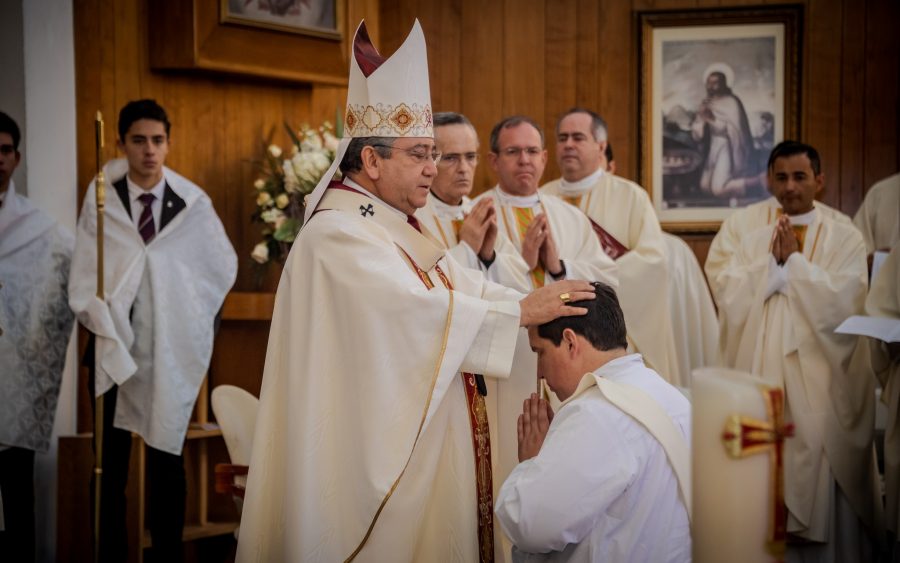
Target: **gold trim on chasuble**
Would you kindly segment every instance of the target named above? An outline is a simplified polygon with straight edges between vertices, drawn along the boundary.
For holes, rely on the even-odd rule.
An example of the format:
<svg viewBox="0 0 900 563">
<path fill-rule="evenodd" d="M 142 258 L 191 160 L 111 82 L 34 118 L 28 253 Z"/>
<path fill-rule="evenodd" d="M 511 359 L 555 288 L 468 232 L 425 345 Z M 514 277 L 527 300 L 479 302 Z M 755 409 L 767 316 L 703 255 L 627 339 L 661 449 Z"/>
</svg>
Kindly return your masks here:
<svg viewBox="0 0 900 563">
<path fill-rule="evenodd" d="M 394 481 L 373 517 L 364 537 L 358 546 L 343 563 L 347 563 L 355 559 L 367 542 L 377 521 L 390 498 L 396 489 L 410 462 L 421 434 L 430 406 L 431 400 L 446 349 L 452 320 L 453 302 L 453 292 L 449 292 L 449 305 L 442 340 L 441 347 L 430 385 L 428 396 L 422 414 L 418 429 L 411 450 L 402 470 Z"/>
<path fill-rule="evenodd" d="M 522 208 L 509 206 L 515 220 L 517 237 L 513 237 L 505 212 L 507 206 L 501 206 L 501 214 L 508 237 L 512 241 L 520 241 L 519 250 L 521 254 L 521 243 L 524 239 L 526 230 L 535 217 L 533 208 Z M 543 287 L 545 283 L 545 269 L 538 263 L 533 270 L 530 271 L 530 275 L 535 288 Z M 546 215 L 546 211 L 541 203 L 542 210 Z"/>
<path fill-rule="evenodd" d="M 441 223 L 441 219 L 435 214 L 432 214 L 434 221 L 444 245 L 444 248 L 449 249 L 452 245 L 445 232 Z M 459 242 L 459 233 L 464 220 L 465 219 L 452 219 L 451 221 L 452 231 L 455 237 L 455 240 L 452 244 L 454 245 Z"/>
<path fill-rule="evenodd" d="M 467 402 L 473 447 L 476 481 L 476 502 L 480 561 L 484 563 L 492 563 L 494 559 L 492 465 L 489 426 L 484 398 L 478 391 L 474 375 L 470 373 L 461 373 Z M 453 288 L 452 283 L 439 266 L 435 264 L 434 269 L 450 296 L 450 304 L 439 361 L 433 377 L 428 400 L 413 447 L 414 450 L 425 419 L 448 340 L 453 304 Z M 403 470 L 392 486 L 391 490 L 382 503 L 362 543 L 347 561 L 352 560 L 364 546 L 379 515 L 399 482 L 412 456 L 412 451 Z M 427 273 L 418 266 L 404 249 L 398 246 L 407 261 L 428 290 L 434 289 L 434 285 Z"/>
<path fill-rule="evenodd" d="M 727 417 L 721 438 L 727 454 L 731 459 L 739 459 L 759 453 L 769 453 L 770 478 L 769 501 L 770 511 L 765 549 L 779 561 L 784 557 L 786 542 L 787 510 L 784 500 L 784 439 L 793 435 L 793 425 L 784 423 L 784 393 L 783 389 L 759 386 L 766 407 L 767 419 L 763 421 L 738 414 L 733 414 Z"/>
</svg>

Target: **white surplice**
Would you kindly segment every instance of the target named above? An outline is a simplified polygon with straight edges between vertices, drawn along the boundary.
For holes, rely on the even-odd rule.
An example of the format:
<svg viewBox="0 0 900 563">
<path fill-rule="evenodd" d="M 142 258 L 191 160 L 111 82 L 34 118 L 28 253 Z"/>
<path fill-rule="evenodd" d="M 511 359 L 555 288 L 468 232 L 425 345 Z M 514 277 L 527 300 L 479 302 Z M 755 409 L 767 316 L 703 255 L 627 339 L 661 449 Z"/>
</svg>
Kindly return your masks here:
<svg viewBox="0 0 900 563">
<path fill-rule="evenodd" d="M 69 304 L 80 322 L 96 336 L 95 392 L 98 396 L 118 384 L 118 391 L 114 427 L 138 433 L 150 447 L 177 455 L 181 452 L 192 409 L 212 355 L 214 319 L 236 277 L 237 257 L 208 196 L 195 184 L 166 167 L 163 172 L 167 185 L 186 205 L 157 234 L 147 245 L 112 185 L 126 176 L 128 162 L 119 158 L 104 166 L 107 180 L 104 231 L 104 302 L 96 297 L 96 243 L 97 217 L 94 181 L 88 188 L 79 220 L 69 285 Z"/>
<path fill-rule="evenodd" d="M 0 209 L 0 366 L 0 447 L 11 446 L 44 452 L 49 448 L 67 347 L 75 317 L 68 306 L 67 283 L 74 240 L 73 235 L 15 191 L 14 184 L 11 180 Z"/>
<path fill-rule="evenodd" d="M 813 541 L 834 543 L 835 480 L 861 522 L 873 530 L 880 507 L 876 506 L 873 450 L 874 397 L 873 380 L 863 371 L 850 368 L 858 338 L 833 332 L 846 317 L 861 313 L 866 292 L 866 256 L 861 234 L 848 222 L 835 220 L 817 208 L 802 217 L 792 217 L 793 224 L 808 224 L 802 252 L 793 253 L 782 267 L 776 264 L 770 249 L 774 226 L 765 226 L 744 232 L 727 266 L 717 275 L 716 294 L 720 315 L 720 349 L 723 366 L 756 374 L 766 383 L 786 390 L 786 420 L 795 424 L 795 436 L 785 442 L 785 501 L 789 512 L 788 531 Z"/>
<path fill-rule="evenodd" d="M 646 191 L 637 184 L 599 169 L 593 174 L 580 181 L 571 183 L 561 179 L 550 182 L 541 188 L 542 193 L 564 198 L 578 198 L 578 207 L 591 219 L 627 248 L 628 252 L 616 259 L 619 281 L 618 294 L 634 351 L 641 353 L 648 365 L 673 384 L 689 387 L 689 373 L 681 373 L 672 325 L 670 293 L 661 289 L 670 287 L 668 268 L 661 228 Z"/>
<path fill-rule="evenodd" d="M 548 561 L 685 562 L 691 559 L 691 538 L 687 510 L 680 496 L 677 478 L 661 445 L 642 424 L 610 403 L 596 386 L 595 377 L 607 378 L 616 383 L 635 387 L 651 397 L 669 416 L 686 441 L 690 441 L 690 405 L 683 395 L 646 366 L 639 355 L 633 354 L 611 361 L 583 379 L 574 394 L 558 410 L 537 456 L 518 465 L 503 485 L 496 504 L 496 516 L 517 547 L 512 557 L 516 561 Z"/>
<path fill-rule="evenodd" d="M 719 329 L 717 314 L 705 276 L 693 251 L 684 240 L 679 237 L 664 232 L 663 237 L 668 261 L 669 285 L 669 302 L 672 313 L 671 319 L 678 358 L 680 376 L 678 385 L 682 387 L 690 387 L 691 375 L 694 369 L 717 365 Z"/>
<path fill-rule="evenodd" d="M 519 293 L 486 281 L 481 272 L 460 266 L 424 228 L 421 234 L 407 223 L 406 216 L 372 196 L 331 187 L 293 244 L 276 296 L 238 546 L 237 561 L 344 561 L 356 552 L 355 561 L 478 561 L 476 480 L 471 427 L 460 371 L 507 378 L 519 327 Z M 434 288 L 428 290 L 412 264 L 422 270 Z M 454 291 L 445 290 L 438 269 L 453 283 Z"/>
<path fill-rule="evenodd" d="M 854 223 L 863 235 L 867 250 L 870 254 L 876 250 L 894 248 L 900 240 L 900 172 L 882 180 L 873 185 L 867 192 L 863 202 L 853 219 Z"/>
<path fill-rule="evenodd" d="M 892 531 L 895 542 L 900 542 L 900 357 L 891 358 L 887 345 L 883 342 L 871 340 L 869 343 L 872 350 L 872 366 L 875 374 L 882 386 L 881 400 L 887 406 L 888 417 L 885 429 L 884 448 L 884 471 L 886 494 L 886 522 L 888 529 Z M 872 284 L 865 306 L 867 315 L 900 319 L 900 246 L 894 246 Z"/>
<path fill-rule="evenodd" d="M 521 241 L 512 207 L 532 207 L 535 215 L 546 212 L 559 255 L 565 266 L 567 279 L 578 279 L 590 281 L 601 281 L 615 288 L 619 287 L 616 263 L 604 253 L 587 219 L 581 211 L 554 196 L 535 194 L 529 197 L 519 198 L 506 194 L 496 187 L 478 196 L 475 201 L 488 196 L 492 198 L 497 212 L 498 238 L 505 238 L 521 256 Z M 522 402 L 532 393 L 538 391 L 537 366 L 536 356 L 530 347 L 526 331 L 522 328 L 517 342 L 511 377 L 500 384 L 497 396 L 499 451 L 498 470 L 494 479 L 504 480 L 518 462 L 517 419 L 522 410 Z M 523 259 L 517 268 L 511 267 L 498 270 L 498 282 L 526 293 L 535 289 L 533 280 Z M 549 283 L 554 279 L 546 272 L 545 283 Z"/>
<path fill-rule="evenodd" d="M 734 254 L 740 246 L 742 238 L 745 234 L 767 225 L 772 225 L 776 222 L 781 205 L 774 196 L 762 201 L 748 206 L 731 214 L 721 225 L 709 249 L 704 267 L 714 298 L 719 290 L 719 276 L 728 265 Z M 851 219 L 843 213 L 820 202 L 814 201 L 814 208 L 824 216 L 845 224 L 852 224 Z"/>
</svg>

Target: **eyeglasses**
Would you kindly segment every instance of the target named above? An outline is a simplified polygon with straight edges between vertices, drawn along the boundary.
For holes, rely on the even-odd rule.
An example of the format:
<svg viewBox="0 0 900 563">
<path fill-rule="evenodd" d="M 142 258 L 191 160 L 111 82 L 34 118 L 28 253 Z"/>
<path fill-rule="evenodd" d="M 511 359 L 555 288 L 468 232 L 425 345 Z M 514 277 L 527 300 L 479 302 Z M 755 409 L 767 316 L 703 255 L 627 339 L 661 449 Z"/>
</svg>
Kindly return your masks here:
<svg viewBox="0 0 900 563">
<path fill-rule="evenodd" d="M 474 152 L 464 153 L 465 154 L 455 153 L 442 154 L 440 160 L 440 164 L 445 167 L 454 167 L 460 164 L 463 160 L 471 166 L 473 167 L 477 166 L 479 159 L 479 154 Z"/>
<path fill-rule="evenodd" d="M 530 159 L 537 158 L 542 152 L 541 148 L 531 146 L 533 147 L 508 147 L 500 150 L 500 155 L 511 159 L 518 159 L 523 152 Z"/>
<path fill-rule="evenodd" d="M 417 164 L 424 164 L 429 159 L 436 165 L 441 161 L 442 157 L 441 153 L 436 150 L 432 150 L 430 155 L 424 147 L 416 146 L 406 149 L 384 144 L 374 144 L 370 146 L 376 146 L 404 152 Z"/>
</svg>

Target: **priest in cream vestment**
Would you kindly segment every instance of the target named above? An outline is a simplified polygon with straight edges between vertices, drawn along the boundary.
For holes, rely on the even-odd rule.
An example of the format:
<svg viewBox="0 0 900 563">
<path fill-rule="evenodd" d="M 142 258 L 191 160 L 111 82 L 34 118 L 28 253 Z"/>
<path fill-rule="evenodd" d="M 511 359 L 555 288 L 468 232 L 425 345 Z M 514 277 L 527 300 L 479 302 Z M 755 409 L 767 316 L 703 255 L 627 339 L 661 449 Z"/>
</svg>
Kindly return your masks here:
<svg viewBox="0 0 900 563">
<path fill-rule="evenodd" d="M 437 167 L 438 173 L 434 180 L 425 206 L 415 212 L 418 220 L 434 234 L 455 260 L 464 266 L 484 272 L 489 280 L 505 285 L 514 285 L 510 281 L 525 265 L 517 251 L 506 238 L 497 236 L 497 218 L 491 198 L 484 198 L 475 206 L 469 196 L 473 186 L 474 172 L 478 164 L 478 140 L 477 133 L 469 120 L 461 114 L 450 112 L 442 112 L 434 115 L 435 142 L 442 155 Z"/>
<path fill-rule="evenodd" d="M 334 164 L 307 200 L 305 224 L 292 247 L 276 297 L 238 545 L 237 561 L 493 561 L 492 493 L 489 437 L 481 387 L 475 374 L 507 378 L 519 325 L 585 311 L 564 304 L 593 293 L 586 282 L 564 281 L 527 296 L 486 281 L 481 272 L 461 266 L 411 214 L 423 205 L 436 172 L 425 41 L 418 21 L 407 39 L 388 60 L 377 53 L 362 25 L 354 37 L 344 135 Z M 329 183 L 339 161 L 344 175 L 343 183 Z"/>
<path fill-rule="evenodd" d="M 900 172 L 876 183 L 869 189 L 861 206 L 852 220 L 863 235 L 868 253 L 871 254 L 877 250 L 888 251 L 895 247 L 900 239 Z"/>
<path fill-rule="evenodd" d="M 459 264 L 483 272 L 488 279 L 503 284 L 525 268 L 524 262 L 518 252 L 506 238 L 497 236 L 497 217 L 492 198 L 483 198 L 475 206 L 467 195 L 472 191 L 474 172 L 478 163 L 478 137 L 473 125 L 464 115 L 451 112 L 443 112 L 434 114 L 434 126 L 435 144 L 442 155 L 425 206 L 417 210 L 415 214 L 421 224 L 437 237 L 440 243 Z M 500 380 L 487 377 L 484 381 L 486 394 L 484 398 L 491 434 L 493 473 L 498 477 L 493 479 L 494 497 L 498 492 L 502 481 L 499 477 L 497 463 L 500 458 L 497 431 L 499 424 L 497 417 Z M 509 545 L 504 547 L 503 542 L 495 541 L 495 553 L 497 562 L 508 559 Z M 500 537 L 502 530 L 495 520 L 495 538 Z"/>
<path fill-rule="evenodd" d="M 884 442 L 884 471 L 886 494 L 886 524 L 893 542 L 894 558 L 900 557 L 900 343 L 895 342 L 890 344 L 880 341 L 870 340 L 872 355 L 872 366 L 875 374 L 883 388 L 881 399 L 887 408 L 888 414 Z M 894 246 L 872 283 L 866 302 L 866 315 L 900 319 L 900 246 Z"/>
<path fill-rule="evenodd" d="M 606 124 L 596 113 L 580 108 L 573 108 L 564 114 L 557 124 L 557 158 L 563 177 L 543 185 L 541 192 L 559 197 L 582 210 L 588 217 L 607 255 L 616 260 L 619 277 L 618 295 L 625 313 L 630 344 L 635 351 L 641 353 L 648 365 L 673 384 L 688 388 L 690 372 L 682 374 L 675 345 L 668 288 L 668 270 L 661 228 L 646 191 L 636 184 L 605 171 Z"/>
<path fill-rule="evenodd" d="M 758 375 L 764 383 L 786 389 L 786 420 L 795 424 L 795 436 L 785 443 L 785 500 L 789 513 L 787 530 L 796 540 L 789 543 L 789 560 L 836 561 L 867 560 L 871 555 L 862 525 L 874 536 L 880 507 L 876 496 L 873 448 L 874 382 L 863 370 L 849 369 L 857 340 L 854 336 L 834 334 L 834 330 L 846 317 L 862 312 L 866 291 L 865 246 L 853 225 L 835 220 L 812 203 L 815 195 L 825 185 L 815 148 L 795 142 L 784 142 L 775 148 L 770 159 L 770 187 L 785 212 L 772 226 L 765 225 L 739 233 L 738 245 L 716 278 L 716 296 L 720 312 L 722 362 L 725 366 Z M 732 219 L 741 220 L 743 214 L 758 212 L 752 209 L 735 213 Z"/>
<path fill-rule="evenodd" d="M 505 239 L 504 244 L 511 244 L 522 258 L 518 268 L 505 269 L 502 283 L 523 292 L 530 291 L 556 279 L 581 279 L 604 282 L 614 287 L 618 285 L 616 263 L 604 253 L 585 216 L 576 208 L 554 196 L 539 194 L 538 185 L 547 159 L 541 128 L 528 117 L 514 116 L 501 121 L 492 129 L 489 159 L 498 179 L 498 185 L 479 196 L 475 201 L 491 198 L 497 211 L 498 238 Z M 517 439 L 516 422 L 523 401 L 538 388 L 536 355 L 529 346 L 526 331 L 522 330 L 518 340 L 511 378 L 500 386 L 497 397 L 499 450 L 498 471 L 494 477 L 502 482 L 517 464 Z"/>
</svg>

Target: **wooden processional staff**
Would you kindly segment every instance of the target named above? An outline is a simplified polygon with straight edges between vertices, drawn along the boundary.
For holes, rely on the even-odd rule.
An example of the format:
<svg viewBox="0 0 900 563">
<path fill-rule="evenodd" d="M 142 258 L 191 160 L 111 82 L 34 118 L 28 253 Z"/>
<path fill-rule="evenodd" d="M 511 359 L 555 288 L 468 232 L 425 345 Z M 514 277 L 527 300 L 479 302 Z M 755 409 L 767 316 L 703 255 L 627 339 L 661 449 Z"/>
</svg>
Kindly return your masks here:
<svg viewBox="0 0 900 563">
<path fill-rule="evenodd" d="M 95 125 L 96 155 L 96 162 L 97 174 L 95 184 L 97 223 L 96 243 L 97 247 L 97 298 L 105 303 L 104 276 L 104 219 L 105 197 L 105 177 L 102 167 L 102 153 L 104 146 L 104 124 L 101 112 L 97 110 Z M 95 463 L 94 472 L 95 481 L 94 492 L 94 562 L 100 561 L 101 516 L 101 495 L 104 406 L 104 396 L 100 395 L 95 398 L 94 429 Z M 99 364 L 97 356 L 98 347 L 95 342 L 94 351 L 94 368 L 95 372 L 94 385 L 95 391 L 97 386 L 96 373 L 96 368 Z"/>
</svg>

